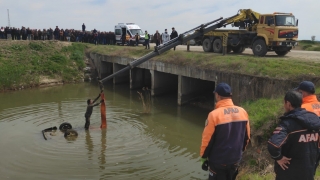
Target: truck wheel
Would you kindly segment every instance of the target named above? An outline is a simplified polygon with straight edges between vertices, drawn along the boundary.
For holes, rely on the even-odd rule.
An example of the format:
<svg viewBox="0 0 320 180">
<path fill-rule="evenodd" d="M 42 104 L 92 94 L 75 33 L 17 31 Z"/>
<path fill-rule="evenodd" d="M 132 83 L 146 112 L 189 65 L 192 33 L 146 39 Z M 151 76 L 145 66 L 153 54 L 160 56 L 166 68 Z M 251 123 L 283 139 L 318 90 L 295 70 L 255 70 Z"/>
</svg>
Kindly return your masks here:
<svg viewBox="0 0 320 180">
<path fill-rule="evenodd" d="M 232 47 L 233 52 L 237 54 L 239 54 L 243 53 L 245 49 L 243 45 L 242 47 L 240 44 L 240 46 Z"/>
<path fill-rule="evenodd" d="M 59 130 L 64 131 L 69 130 L 67 129 L 72 129 L 72 125 L 70 123 L 64 122 L 66 123 L 62 123 L 59 127 Z"/>
<path fill-rule="evenodd" d="M 275 53 L 279 56 L 284 56 L 290 51 L 275 51 Z"/>
<path fill-rule="evenodd" d="M 221 39 L 215 39 L 213 42 L 213 51 L 216 53 L 222 53 L 223 48 Z"/>
<path fill-rule="evenodd" d="M 261 39 L 256 40 L 253 44 L 253 48 L 252 46 L 253 53 L 255 56 L 259 56 L 262 57 L 266 55 L 267 51 L 267 47 L 265 41 Z"/>
<path fill-rule="evenodd" d="M 212 52 L 213 51 L 212 47 L 212 43 L 211 43 L 210 39 L 207 38 L 203 41 L 202 46 L 204 51 L 207 52 Z"/>
</svg>

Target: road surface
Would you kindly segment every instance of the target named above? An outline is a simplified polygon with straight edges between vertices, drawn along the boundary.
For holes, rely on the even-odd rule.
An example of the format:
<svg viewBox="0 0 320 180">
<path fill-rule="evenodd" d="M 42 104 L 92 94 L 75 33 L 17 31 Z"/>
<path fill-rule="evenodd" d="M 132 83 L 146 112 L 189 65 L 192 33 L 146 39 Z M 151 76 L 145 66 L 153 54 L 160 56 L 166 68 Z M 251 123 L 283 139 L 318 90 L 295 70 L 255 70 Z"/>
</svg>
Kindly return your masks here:
<svg viewBox="0 0 320 180">
<path fill-rule="evenodd" d="M 320 62 L 320 51 L 310 51 L 296 50 L 292 49 L 285 57 L 286 58 L 291 58 L 304 60 L 308 60 Z M 204 52 L 202 48 L 202 46 L 190 46 L 190 51 L 195 52 Z M 245 55 L 252 56 L 253 54 L 252 50 L 249 48 L 248 48 L 240 55 Z M 187 46 L 185 45 L 180 45 L 176 47 L 176 50 L 185 51 L 187 50 Z M 268 52 L 266 56 L 267 57 L 278 57 L 276 53 L 274 52 Z M 150 47 L 154 47 L 156 45 L 152 43 L 151 42 Z M 215 54 L 217 53 L 213 53 L 211 54 Z"/>
</svg>

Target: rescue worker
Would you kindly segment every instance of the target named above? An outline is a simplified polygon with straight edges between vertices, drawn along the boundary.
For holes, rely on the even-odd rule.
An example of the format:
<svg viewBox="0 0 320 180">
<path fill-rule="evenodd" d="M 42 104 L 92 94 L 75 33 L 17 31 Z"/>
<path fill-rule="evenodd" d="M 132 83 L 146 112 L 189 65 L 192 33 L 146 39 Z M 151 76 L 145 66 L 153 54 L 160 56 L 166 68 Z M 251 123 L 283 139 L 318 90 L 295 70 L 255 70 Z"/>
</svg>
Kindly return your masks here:
<svg viewBox="0 0 320 180">
<path fill-rule="evenodd" d="M 231 87 L 225 83 L 219 83 L 214 92 L 216 103 L 215 109 L 209 113 L 202 136 L 202 141 L 200 151 L 202 169 L 206 170 L 209 169 L 209 180 L 234 180 L 237 174 L 240 161 L 242 157 L 242 154 L 246 147 L 250 139 L 250 128 L 248 114 L 243 108 L 233 105 Z"/>
<path fill-rule="evenodd" d="M 306 109 L 307 111 L 314 112 L 319 118 L 320 116 L 320 103 L 317 98 L 315 94 L 315 87 L 313 83 L 309 81 L 302 81 L 296 89 L 301 93 L 303 98 L 302 101 L 302 105 L 301 107 Z"/>
<path fill-rule="evenodd" d="M 85 115 L 85 120 L 86 122 L 84 127 L 87 131 L 89 129 L 90 123 L 90 119 L 93 109 L 93 107 L 100 105 L 101 102 L 102 104 L 103 100 L 100 100 L 100 102 L 95 104 L 94 104 L 98 99 L 101 95 L 100 93 L 98 96 L 98 97 L 93 100 L 92 99 L 88 99 L 87 102 L 87 107 Z M 103 92 L 101 89 L 101 93 Z"/>
<path fill-rule="evenodd" d="M 145 44 L 146 48 L 145 49 L 147 49 L 147 48 L 150 49 L 150 43 L 149 45 L 150 36 L 146 30 L 145 33 Z"/>
<path fill-rule="evenodd" d="M 316 161 L 319 155 L 318 139 L 319 135 L 318 134 L 320 127 L 320 121 L 316 114 L 307 111 L 301 107 L 302 101 L 302 94 L 294 90 L 292 90 L 287 92 L 284 98 L 284 104 L 285 114 L 280 118 L 280 122 L 274 131 L 272 136 L 268 141 L 268 150 L 271 156 L 275 161 L 274 166 L 274 170 L 276 174 L 276 180 L 314 180 L 315 167 Z M 309 130 L 308 126 L 314 128 Z"/>
<path fill-rule="evenodd" d="M 315 87 L 313 83 L 309 81 L 302 81 L 296 89 L 298 91 L 302 94 L 303 99 L 302 100 L 302 105 L 301 107 L 307 110 L 307 111 L 315 113 L 320 119 L 320 103 L 317 99 L 316 95 L 315 94 Z M 315 167 L 315 169 L 318 167 L 319 163 L 320 157 L 318 157 Z M 313 129 L 312 124 L 308 124 L 308 129 Z"/>
</svg>

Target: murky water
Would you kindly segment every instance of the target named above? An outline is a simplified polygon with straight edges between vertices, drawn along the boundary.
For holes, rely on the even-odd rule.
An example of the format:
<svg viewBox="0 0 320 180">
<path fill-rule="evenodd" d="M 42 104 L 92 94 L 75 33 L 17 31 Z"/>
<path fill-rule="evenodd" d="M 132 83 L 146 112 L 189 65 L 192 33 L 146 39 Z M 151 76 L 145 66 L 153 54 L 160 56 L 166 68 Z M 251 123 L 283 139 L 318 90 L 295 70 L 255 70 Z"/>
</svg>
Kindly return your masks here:
<svg viewBox="0 0 320 180">
<path fill-rule="evenodd" d="M 109 85 L 105 88 L 107 111 L 107 130 L 100 130 L 100 118 L 99 107 L 95 107 L 91 119 L 91 128 L 87 133 L 84 129 L 84 115 L 86 108 L 86 98 L 93 98 L 98 95 L 99 91 L 98 87 L 87 83 L 61 86 L 19 91 L 0 94 L 0 179 L 22 179 L 27 180 L 44 179 L 207 179 L 207 172 L 201 170 L 199 159 L 199 150 L 202 130 L 208 111 L 186 106 L 177 107 L 175 96 L 163 96 L 153 98 L 153 104 L 151 114 L 142 113 L 142 104 L 136 91 L 130 91 L 128 85 L 119 85 L 115 86 Z M 70 122 L 79 135 L 75 141 L 69 141 L 64 138 L 62 132 L 58 131 L 54 134 L 46 133 L 48 140 L 44 140 L 40 130 L 55 126 L 59 127 L 62 122 Z"/>
</svg>

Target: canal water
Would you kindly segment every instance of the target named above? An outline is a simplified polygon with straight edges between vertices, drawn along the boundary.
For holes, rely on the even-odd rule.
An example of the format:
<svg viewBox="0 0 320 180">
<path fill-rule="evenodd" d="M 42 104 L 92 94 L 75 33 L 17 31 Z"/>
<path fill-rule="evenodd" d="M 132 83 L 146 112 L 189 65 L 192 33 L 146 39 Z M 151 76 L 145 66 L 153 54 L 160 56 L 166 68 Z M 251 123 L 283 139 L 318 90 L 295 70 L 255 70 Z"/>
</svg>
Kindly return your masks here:
<svg viewBox="0 0 320 180">
<path fill-rule="evenodd" d="M 99 92 L 97 84 L 83 83 L 82 84 L 68 85 L 10 92 L 0 94 L 0 179 L 17 179 L 30 180 L 39 179 L 43 180 L 50 179 L 148 179 L 207 179 L 209 173 L 202 170 L 199 159 L 199 152 L 202 132 L 207 115 L 209 111 L 189 106 L 177 107 L 176 95 L 166 95 L 152 98 L 151 112 L 145 114 L 137 91 L 143 90 L 129 90 L 129 85 L 106 85 L 105 89 L 107 112 L 107 129 L 100 130 L 100 108 L 95 106 L 91 119 L 91 126 L 89 131 L 84 130 L 84 115 L 86 108 L 86 100 L 97 96 Z M 78 137 L 74 140 L 65 139 L 62 132 L 58 131 L 46 134 L 47 140 L 42 137 L 41 130 L 58 125 L 64 122 L 69 122 L 78 133 Z"/>
</svg>

